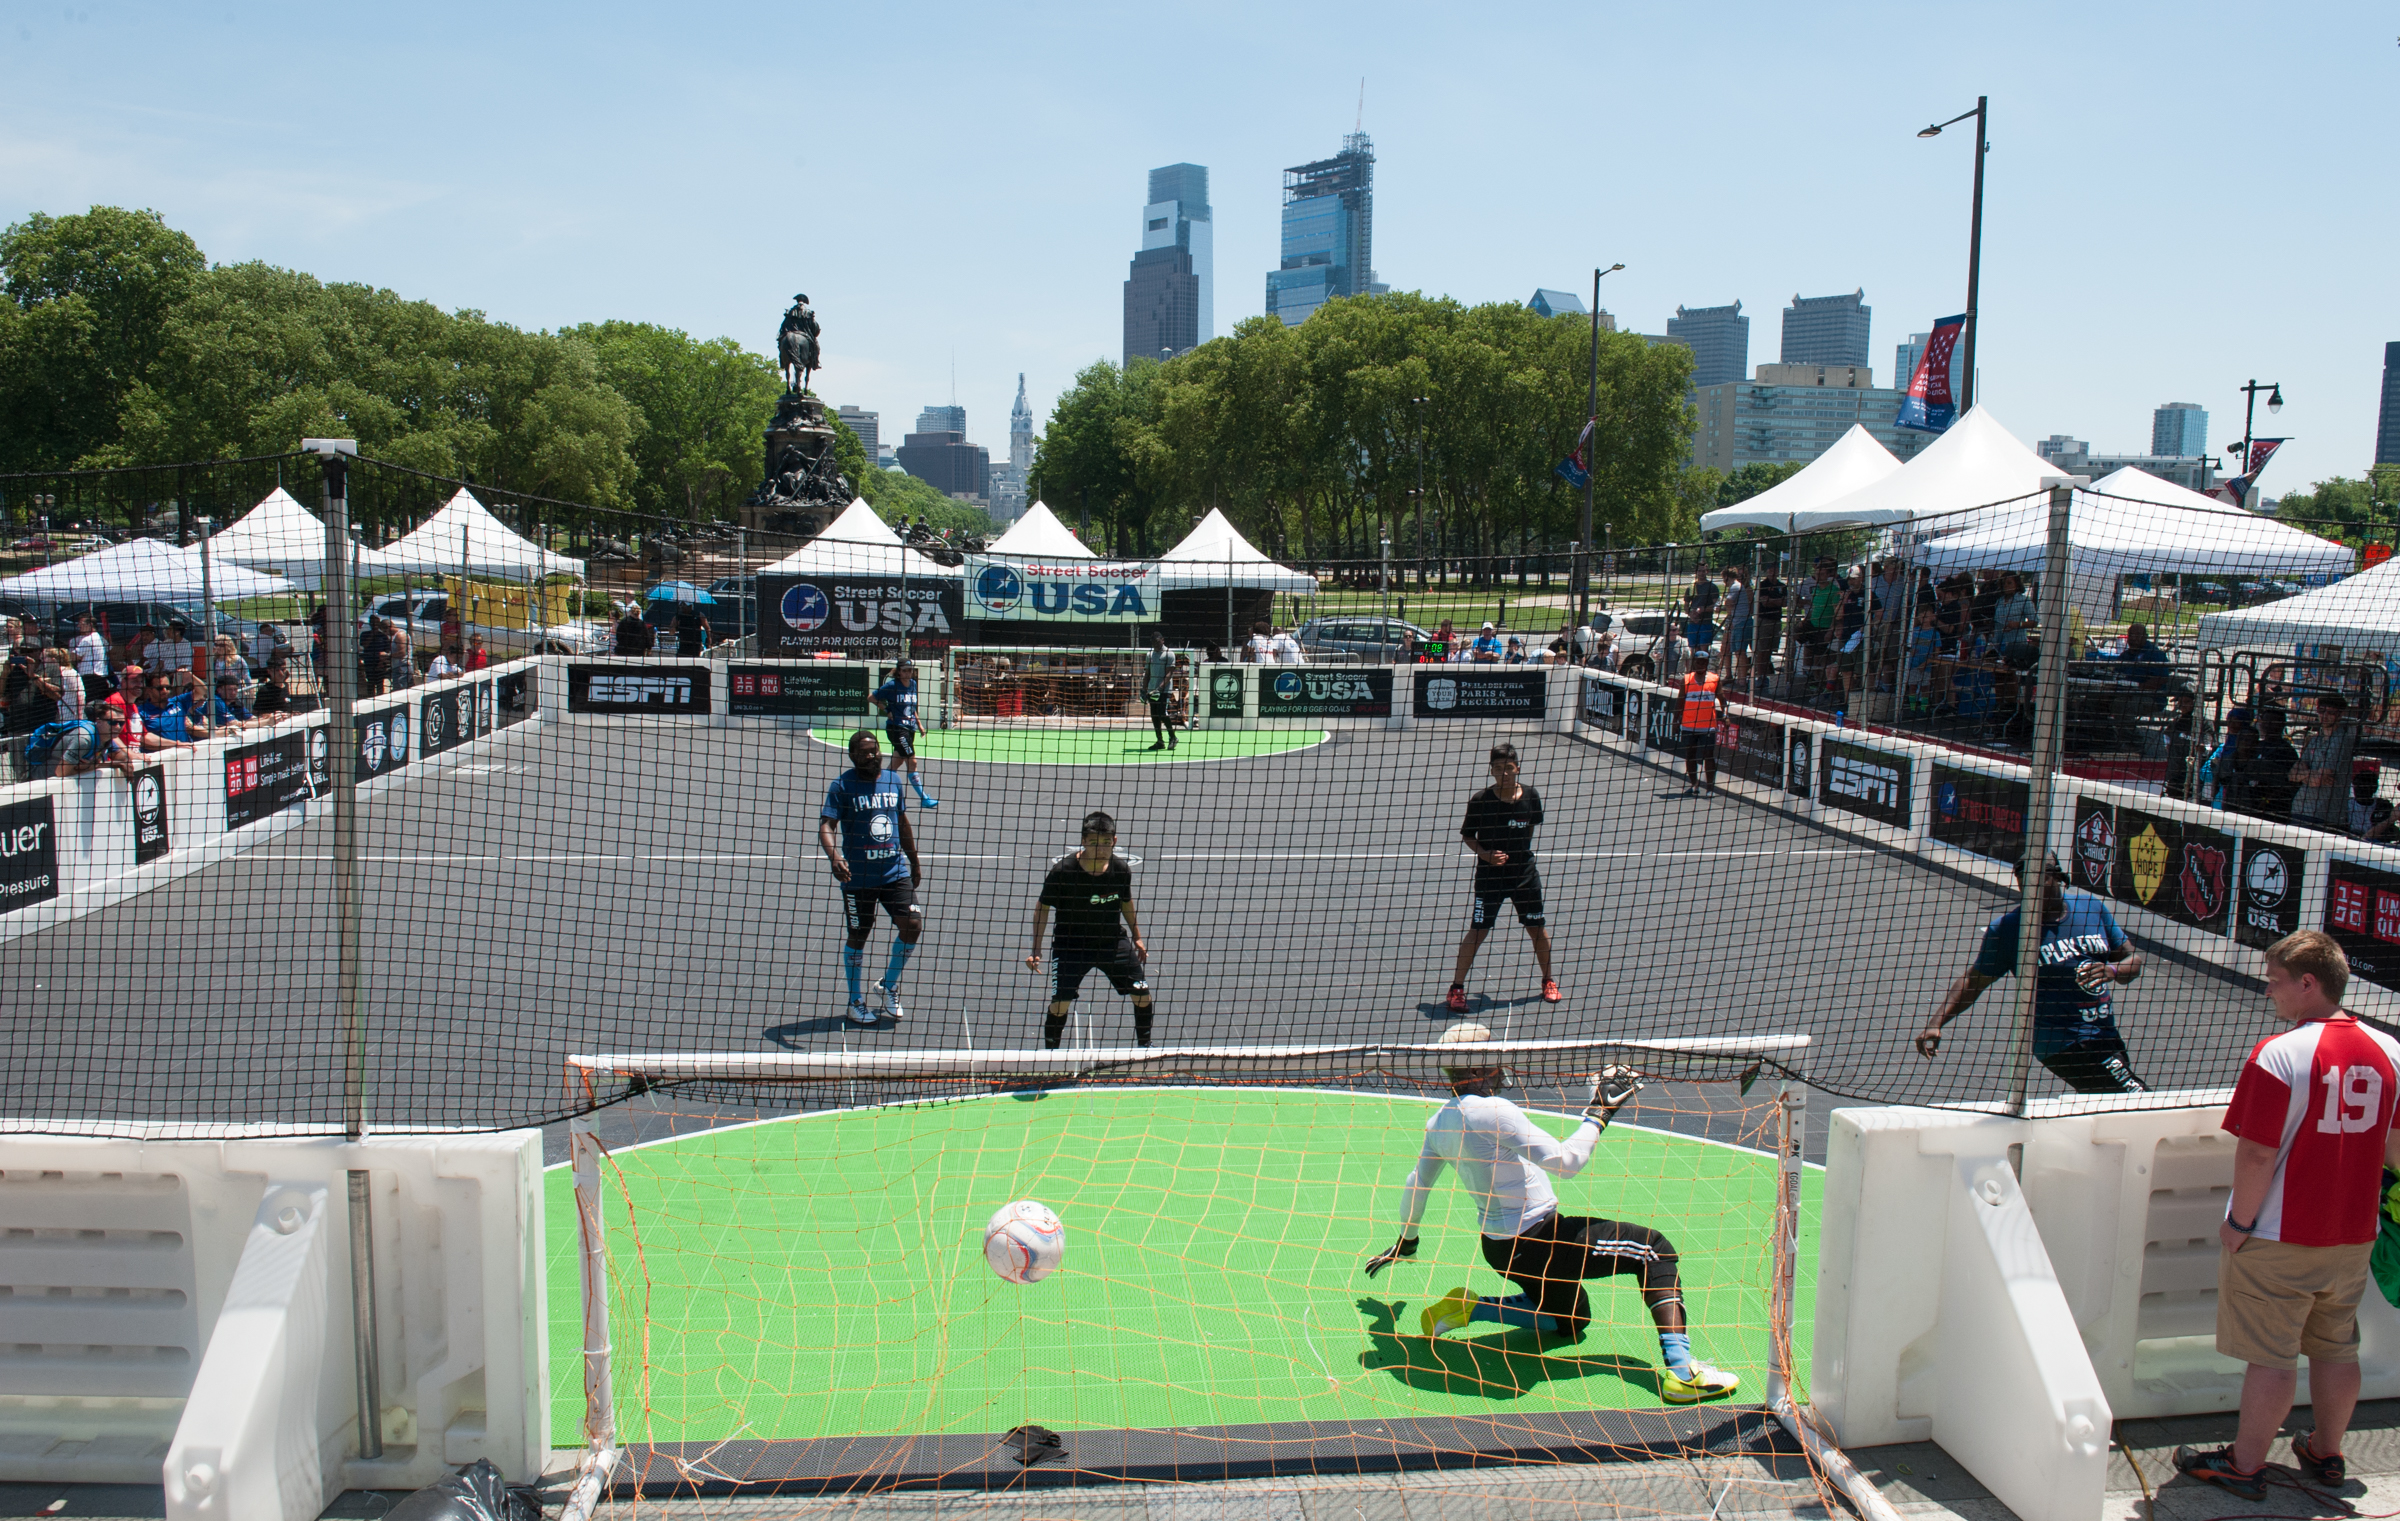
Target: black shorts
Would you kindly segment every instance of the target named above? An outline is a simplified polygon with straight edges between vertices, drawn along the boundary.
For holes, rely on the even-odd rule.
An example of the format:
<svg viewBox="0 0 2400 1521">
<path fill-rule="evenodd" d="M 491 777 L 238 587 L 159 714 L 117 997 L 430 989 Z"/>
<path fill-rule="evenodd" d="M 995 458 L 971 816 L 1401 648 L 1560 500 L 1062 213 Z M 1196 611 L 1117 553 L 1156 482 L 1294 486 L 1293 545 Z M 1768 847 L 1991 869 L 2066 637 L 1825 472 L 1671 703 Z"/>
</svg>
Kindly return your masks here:
<svg viewBox="0 0 2400 1521">
<path fill-rule="evenodd" d="M 1162 691 L 1148 695 L 1148 704 L 1151 721 L 1162 724 L 1169 721 L 1169 693 Z"/>
<path fill-rule="evenodd" d="M 2077 1093 L 2141 1093 L 2150 1091 L 2147 1085 L 2133 1073 L 2127 1060 L 2128 1051 L 2120 1035 L 2113 1033 L 2079 1042 L 2036 1059 Z"/>
<path fill-rule="evenodd" d="M 1540 927 L 1547 923 L 1538 872 L 1529 870 L 1514 879 L 1487 880 L 1480 873 L 1475 884 L 1471 923 L 1477 929 L 1490 929 L 1498 924 L 1503 904 L 1514 903 L 1520 923 L 1529 928 Z"/>
<path fill-rule="evenodd" d="M 1581 1281 L 1621 1275 L 1637 1276 L 1646 1296 L 1679 1289 L 1678 1263 L 1673 1243 L 1662 1233 L 1647 1226 L 1598 1218 L 1554 1214 L 1515 1238 L 1481 1238 L 1486 1264 L 1531 1297 L 1538 1312 L 1557 1319 L 1562 1334 L 1579 1337 L 1590 1322 L 1590 1307 Z"/>
<path fill-rule="evenodd" d="M 1070 1002 L 1077 998 L 1082 984 L 1092 970 L 1102 971 L 1117 994 L 1131 996 L 1150 992 L 1144 965 L 1136 953 L 1131 938 L 1121 938 L 1113 948 L 1077 947 L 1053 948 L 1053 1002 Z"/>
<path fill-rule="evenodd" d="M 919 914 L 914 881 L 906 878 L 896 882 L 875 886 L 843 886 L 841 893 L 844 909 L 846 930 L 854 933 L 871 928 L 875 920 L 875 908 L 880 903 L 894 924 L 901 925 L 915 920 Z"/>
<path fill-rule="evenodd" d="M 1704 762 L 1713 762 L 1716 748 L 1716 734 L 1714 730 L 1688 730 L 1681 730 L 1682 752 L 1686 758 Z"/>
<path fill-rule="evenodd" d="M 892 757 L 896 759 L 912 759 L 916 754 L 914 727 L 897 723 L 888 723 L 885 731 Z"/>
</svg>

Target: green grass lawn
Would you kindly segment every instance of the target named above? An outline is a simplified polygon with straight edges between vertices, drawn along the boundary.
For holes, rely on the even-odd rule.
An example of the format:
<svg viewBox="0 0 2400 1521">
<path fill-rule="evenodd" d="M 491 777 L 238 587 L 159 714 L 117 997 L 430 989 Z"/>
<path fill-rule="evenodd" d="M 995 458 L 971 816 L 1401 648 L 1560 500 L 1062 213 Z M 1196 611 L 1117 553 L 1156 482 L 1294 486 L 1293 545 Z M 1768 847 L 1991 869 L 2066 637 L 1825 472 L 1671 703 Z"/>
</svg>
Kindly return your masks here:
<svg viewBox="0 0 2400 1521">
<path fill-rule="evenodd" d="M 723 1129 L 618 1153 L 606 1169 L 618 1429 L 628 1440 L 661 1441 L 998 1431 L 1029 1421 L 1064 1430 L 1656 1406 L 1657 1341 L 1630 1279 L 1591 1283 L 1596 1322 L 1582 1342 L 1542 1347 L 1532 1334 L 1488 1326 L 1435 1344 L 1416 1335 L 1418 1310 L 1452 1285 L 1511 1292 L 1482 1262 L 1469 1199 L 1446 1181 L 1430 1209 L 1420 1256 L 1369 1281 L 1359 1265 L 1392 1237 L 1400 1182 L 1419 1148 L 1427 1103 L 1376 1096 L 1254 1090 L 1075 1091 L 864 1109 Z M 1558 1186 L 1566 1210 L 1653 1222 L 1678 1241 L 1698 1354 L 1743 1376 L 1742 1400 L 1762 1397 L 1775 1161 L 1764 1155 L 1620 1126 L 1581 1176 Z M 571 1175 L 560 1167 L 546 1177 L 555 1430 L 580 1427 L 579 1288 Z M 1066 1268 L 1038 1285 L 1009 1285 L 983 1264 L 980 1228 L 994 1208 L 1020 1196 L 1050 1204 L 1068 1227 Z"/>
</svg>

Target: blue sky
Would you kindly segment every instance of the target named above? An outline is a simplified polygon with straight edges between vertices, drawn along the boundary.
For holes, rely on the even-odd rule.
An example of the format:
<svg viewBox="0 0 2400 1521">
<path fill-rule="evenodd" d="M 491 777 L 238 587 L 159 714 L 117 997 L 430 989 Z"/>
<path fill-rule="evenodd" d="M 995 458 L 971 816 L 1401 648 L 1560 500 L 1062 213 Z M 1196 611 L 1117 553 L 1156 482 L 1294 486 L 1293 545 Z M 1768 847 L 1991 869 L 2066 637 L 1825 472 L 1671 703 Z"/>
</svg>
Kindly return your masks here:
<svg viewBox="0 0 2400 1521">
<path fill-rule="evenodd" d="M 1426 6 L 504 5 L 9 2 L 0 5 L 0 219 L 105 202 L 157 208 L 219 261 L 261 259 L 538 327 L 617 316 L 767 345 L 787 297 L 809 291 L 826 323 L 825 395 L 880 410 L 888 439 L 956 388 L 976 440 L 1000 449 L 1019 371 L 1040 417 L 1079 366 L 1120 352 L 1120 294 L 1150 167 L 1189 159 L 1212 170 L 1219 331 L 1263 308 L 1263 273 L 1275 263 L 1279 169 L 1336 151 L 1359 107 L 1378 151 L 1376 264 L 1392 285 L 1477 302 L 1588 284 L 1594 264 L 1624 261 L 1603 299 L 1624 326 L 1655 333 L 1675 306 L 1744 301 L 1754 363 L 1772 359 L 1789 297 L 1866 288 L 1880 384 L 1898 338 L 1963 305 L 1971 137 L 1913 133 L 1992 95 L 1981 362 L 1983 399 L 2022 438 L 2070 432 L 2106 449 L 2146 449 L 2151 408 L 2172 399 L 2208 407 L 2212 448 L 2239 436 L 2242 380 L 2281 380 L 2292 443 L 2265 478 L 2269 494 L 2370 461 L 2383 343 L 2400 335 L 2390 102 L 2400 98 L 2400 16 L 2387 5 L 2007 5 Z"/>
</svg>

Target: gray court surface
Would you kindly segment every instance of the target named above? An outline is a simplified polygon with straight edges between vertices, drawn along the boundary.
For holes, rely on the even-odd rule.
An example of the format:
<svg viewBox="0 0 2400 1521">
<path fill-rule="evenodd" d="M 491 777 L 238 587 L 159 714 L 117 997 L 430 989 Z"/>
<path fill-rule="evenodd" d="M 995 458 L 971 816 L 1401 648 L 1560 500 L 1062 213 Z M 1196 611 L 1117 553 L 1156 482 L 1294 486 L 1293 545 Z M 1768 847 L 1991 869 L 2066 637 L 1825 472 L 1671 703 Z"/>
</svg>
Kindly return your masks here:
<svg viewBox="0 0 2400 1521">
<path fill-rule="evenodd" d="M 900 987 L 908 1019 L 862 1030 L 842 1019 L 840 901 L 815 841 L 819 805 L 842 756 L 797 730 L 519 724 L 469 764 L 417 777 L 365 804 L 369 1111 L 373 1123 L 495 1126 L 554 1121 L 578 1103 L 561 1071 L 568 1052 L 1038 1045 L 1048 978 L 1024 967 L 1038 880 L 1092 807 L 1118 816 L 1150 949 L 1162 1044 L 1428 1040 L 1453 1021 L 1441 1002 L 1469 908 L 1472 865 L 1455 832 L 1497 732 L 1475 724 L 1335 732 L 1317 747 L 1249 760 L 1052 767 L 929 761 L 939 812 L 909 809 L 924 859 L 925 941 Z M 1510 734 L 1548 811 L 1536 841 L 1563 1004 L 1545 1005 L 1526 936 L 1505 913 L 1469 978 L 1474 1018 L 1516 1038 L 1807 1032 L 1806 1077 L 1829 1094 L 1886 1101 L 1987 1101 L 2005 1092 L 2010 981 L 2002 981 L 1927 1064 L 1908 1042 L 2004 902 L 1993 891 L 1727 794 L 1683 798 L 1679 779 L 1637 757 L 1570 736 Z M 13 1115 L 45 1119 L 247 1120 L 315 1129 L 339 1124 L 341 1091 L 328 824 L 313 822 L 155 891 L 0 949 Z M 2219 972 L 2156 958 L 2118 1004 L 2136 1070 L 2157 1087 L 2225 1083 L 2268 1023 L 2257 995 Z M 1130 1044 L 1129 1007 L 1093 976 L 1069 1040 Z M 1728 1094 L 1644 1094 L 1657 1122 L 1684 1124 Z M 889 924 L 870 943 L 868 977 L 882 974 Z M 642 1111 L 721 1107 L 651 1096 Z"/>
</svg>

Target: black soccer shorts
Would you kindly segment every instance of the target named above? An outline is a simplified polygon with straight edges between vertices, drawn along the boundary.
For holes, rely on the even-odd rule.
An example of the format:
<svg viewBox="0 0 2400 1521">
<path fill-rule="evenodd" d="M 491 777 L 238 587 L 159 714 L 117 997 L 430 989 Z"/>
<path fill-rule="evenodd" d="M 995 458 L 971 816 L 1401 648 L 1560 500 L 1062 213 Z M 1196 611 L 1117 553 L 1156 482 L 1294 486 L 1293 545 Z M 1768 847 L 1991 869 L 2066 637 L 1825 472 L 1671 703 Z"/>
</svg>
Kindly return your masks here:
<svg viewBox="0 0 2400 1521">
<path fill-rule="evenodd" d="M 1133 996 L 1150 992 L 1144 965 L 1136 953 L 1130 937 L 1121 938 L 1113 948 L 1053 948 L 1053 1002 L 1071 1002 L 1078 997 L 1080 988 L 1090 971 L 1102 971 L 1118 995 Z"/>
<path fill-rule="evenodd" d="M 914 726 L 894 722 L 887 723 L 885 731 L 892 757 L 897 760 L 912 759 L 916 753 Z"/>
<path fill-rule="evenodd" d="M 1681 735 L 1682 753 L 1687 759 L 1704 763 L 1714 762 L 1716 745 L 1716 730 L 1682 730 Z"/>
<path fill-rule="evenodd" d="M 2113 1033 L 2082 1041 L 2036 1059 L 2077 1093 L 2143 1093 L 2151 1090 L 2133 1071 L 2127 1062 L 2128 1050 L 2119 1034 Z"/>
<path fill-rule="evenodd" d="M 1498 924 L 1503 905 L 1513 901 L 1521 924 L 1529 928 L 1545 926 L 1546 916 L 1538 872 L 1528 871 L 1514 881 L 1487 882 L 1479 879 L 1475 885 L 1471 922 L 1477 929 L 1491 929 Z"/>
<path fill-rule="evenodd" d="M 846 931 L 854 933 L 873 928 L 877 904 L 881 905 L 895 925 L 903 925 L 917 919 L 919 912 L 914 881 L 905 878 L 897 882 L 873 886 L 842 885 L 842 896 Z"/>
<path fill-rule="evenodd" d="M 1553 1214 L 1514 1238 L 1481 1237 L 1486 1263 L 1533 1299 L 1536 1310 L 1557 1320 L 1561 1334 L 1579 1338 L 1590 1322 L 1589 1302 L 1580 1282 L 1625 1274 L 1637 1278 L 1646 1303 L 1679 1293 L 1679 1258 L 1671 1240 L 1652 1227 L 1600 1218 Z"/>
</svg>

